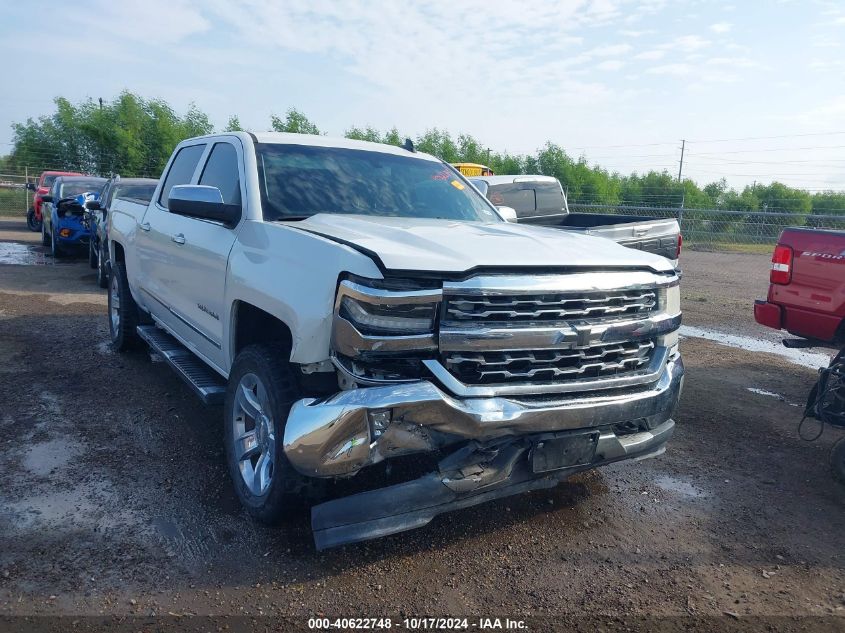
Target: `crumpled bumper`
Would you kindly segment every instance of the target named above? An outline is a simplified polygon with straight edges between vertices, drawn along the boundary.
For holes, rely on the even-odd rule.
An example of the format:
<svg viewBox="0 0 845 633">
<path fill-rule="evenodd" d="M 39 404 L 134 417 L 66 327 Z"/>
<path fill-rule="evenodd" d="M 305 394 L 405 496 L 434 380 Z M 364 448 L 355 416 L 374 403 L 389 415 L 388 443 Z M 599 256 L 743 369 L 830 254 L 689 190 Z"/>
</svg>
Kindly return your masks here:
<svg viewBox="0 0 845 633">
<path fill-rule="evenodd" d="M 457 398 L 446 393 L 428 380 L 344 391 L 325 399 L 304 399 L 293 404 L 284 433 L 284 450 L 293 467 L 304 475 L 315 477 L 332 477 L 353 475 L 362 468 L 390 457 L 430 451 L 468 440 L 488 442 L 501 438 L 583 429 L 609 428 L 627 422 L 640 422 L 643 428 L 654 429 L 670 420 L 681 393 L 684 369 L 680 356 L 676 355 L 668 361 L 658 380 L 650 385 L 608 392 L 565 396 Z M 375 428 L 372 413 L 389 411 L 391 422 L 385 427 Z M 627 458 L 624 450 L 617 458 Z"/>
<path fill-rule="evenodd" d="M 494 499 L 534 490 L 553 487 L 575 473 L 625 459 L 643 459 L 661 454 L 676 425 L 670 418 L 651 430 L 619 436 L 609 429 L 541 434 L 516 438 L 503 438 L 486 446 L 473 441 L 441 461 L 436 471 L 414 480 L 329 501 L 313 507 L 311 521 L 315 545 L 319 550 L 380 537 L 423 526 L 439 514 L 480 504 Z"/>
</svg>

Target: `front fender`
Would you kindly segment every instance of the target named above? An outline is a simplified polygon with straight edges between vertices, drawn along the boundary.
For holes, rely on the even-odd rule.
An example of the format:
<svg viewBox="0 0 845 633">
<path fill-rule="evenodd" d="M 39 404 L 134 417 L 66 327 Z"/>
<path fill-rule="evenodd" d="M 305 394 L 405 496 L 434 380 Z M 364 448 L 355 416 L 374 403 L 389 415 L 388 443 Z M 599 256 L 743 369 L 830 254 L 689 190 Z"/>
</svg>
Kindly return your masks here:
<svg viewBox="0 0 845 633">
<path fill-rule="evenodd" d="M 368 257 L 350 247 L 281 223 L 246 221 L 239 233 L 230 255 L 226 287 L 226 308 L 224 340 L 227 344 L 224 357 L 229 369 L 232 365 L 234 344 L 233 307 L 236 301 L 243 301 L 261 309 L 284 322 L 292 333 L 291 361 L 298 363 L 318 362 L 329 358 L 332 315 L 338 276 L 345 271 L 373 279 L 382 277 L 375 263 Z"/>
</svg>

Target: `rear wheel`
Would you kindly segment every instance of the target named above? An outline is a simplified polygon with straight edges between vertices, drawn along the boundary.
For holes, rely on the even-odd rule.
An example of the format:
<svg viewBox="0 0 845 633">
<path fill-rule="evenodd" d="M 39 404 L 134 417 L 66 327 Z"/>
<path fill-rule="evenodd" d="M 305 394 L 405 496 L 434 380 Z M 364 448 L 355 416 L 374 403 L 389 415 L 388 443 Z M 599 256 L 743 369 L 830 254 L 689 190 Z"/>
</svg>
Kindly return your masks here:
<svg viewBox="0 0 845 633">
<path fill-rule="evenodd" d="M 41 230 L 41 222 L 36 216 L 34 207 L 30 207 L 27 213 L 27 226 L 32 232 L 37 232 Z"/>
<path fill-rule="evenodd" d="M 830 466 L 834 478 L 842 484 L 845 485 L 845 436 L 837 441 L 831 449 L 830 458 Z"/>
<path fill-rule="evenodd" d="M 130 292 L 124 264 L 116 261 L 112 266 L 109 284 L 108 303 L 109 325 L 112 345 L 118 351 L 124 351 L 137 348 L 140 344 L 141 340 L 136 331 L 139 318 L 137 306 Z"/>
<path fill-rule="evenodd" d="M 286 458 L 283 447 L 284 428 L 292 404 L 301 397 L 295 376 L 287 360 L 287 350 L 278 345 L 253 345 L 244 349 L 236 358 L 229 377 L 224 407 L 225 437 L 227 461 L 237 496 L 249 514 L 263 523 L 274 524 L 292 515 L 301 508 L 305 499 L 319 497 L 323 489 L 323 480 L 305 477 L 297 472 Z"/>
<path fill-rule="evenodd" d="M 100 288 L 107 288 L 109 284 L 108 256 L 103 244 L 104 243 L 100 243 L 99 249 L 97 269 L 97 282 Z"/>
</svg>

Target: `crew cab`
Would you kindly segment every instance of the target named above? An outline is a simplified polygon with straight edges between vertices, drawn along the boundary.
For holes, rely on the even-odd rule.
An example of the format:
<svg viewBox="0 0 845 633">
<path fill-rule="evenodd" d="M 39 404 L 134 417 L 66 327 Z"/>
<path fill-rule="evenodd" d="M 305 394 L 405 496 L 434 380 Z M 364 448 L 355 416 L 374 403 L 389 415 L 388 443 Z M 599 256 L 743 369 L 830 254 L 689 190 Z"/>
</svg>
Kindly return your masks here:
<svg viewBox="0 0 845 633">
<path fill-rule="evenodd" d="M 226 458 L 237 495 L 249 514 L 261 521 L 276 522 L 304 501 L 312 503 L 311 524 L 318 549 L 378 537 L 423 525 L 441 513 L 507 495 L 553 486 L 576 472 L 615 462 L 659 455 L 674 431 L 672 415 L 680 395 L 684 373 L 677 332 L 681 319 L 678 276 L 669 260 L 589 236 L 505 222 L 496 208 L 452 166 L 412 148 L 297 134 L 235 132 L 185 140 L 177 146 L 148 205 L 115 199 L 108 218 L 112 267 L 108 297 L 109 324 L 113 346 L 120 351 L 146 343 L 168 362 L 206 403 L 222 403 Z M 362 487 L 348 496 L 325 496 L 348 485 Z M 375 483 L 389 470 L 391 486 Z M 342 487 L 325 483 L 350 478 Z"/>
<path fill-rule="evenodd" d="M 754 310 L 755 320 L 762 325 L 787 332 L 804 340 L 806 345 L 815 344 L 837 347 L 845 346 L 845 231 L 803 228 L 788 228 L 781 233 L 773 253 L 767 299 L 755 301 Z"/>
<path fill-rule="evenodd" d="M 42 196 L 42 223 L 41 227 L 42 245 L 49 247 L 54 258 L 62 257 L 72 251 L 88 250 L 90 238 L 90 229 L 84 222 L 85 205 L 88 201 L 97 199 L 106 179 L 88 176 L 57 176 L 47 195 Z"/>
<path fill-rule="evenodd" d="M 677 268 L 682 244 L 679 222 L 675 219 L 644 216 L 570 212 L 565 194 L 559 180 L 551 176 L 537 175 L 488 175 L 469 178 L 474 185 L 496 205 L 511 207 L 516 211 L 516 222 L 554 227 L 564 230 L 610 239 L 624 246 L 660 255 L 670 260 Z"/>
</svg>

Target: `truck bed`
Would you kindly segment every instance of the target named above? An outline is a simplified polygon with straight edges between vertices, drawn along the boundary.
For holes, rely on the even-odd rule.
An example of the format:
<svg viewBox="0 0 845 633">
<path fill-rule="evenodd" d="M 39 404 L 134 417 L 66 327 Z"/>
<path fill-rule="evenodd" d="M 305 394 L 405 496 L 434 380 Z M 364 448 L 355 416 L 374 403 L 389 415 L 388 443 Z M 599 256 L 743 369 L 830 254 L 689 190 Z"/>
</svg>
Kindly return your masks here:
<svg viewBox="0 0 845 633">
<path fill-rule="evenodd" d="M 678 222 L 673 218 L 660 218 L 644 216 L 584 213 L 567 213 L 567 214 L 520 217 L 518 222 L 522 223 L 556 227 L 564 230 L 602 237 L 615 241 L 627 247 L 663 256 L 677 264 L 680 230 Z"/>
<path fill-rule="evenodd" d="M 832 342 L 840 340 L 845 334 L 843 327 L 845 320 L 845 231 L 789 228 L 784 230 L 777 244 L 793 249 L 791 278 L 788 284 L 770 284 L 767 302 L 780 308 L 780 327 L 795 335 L 819 341 Z"/>
</svg>

